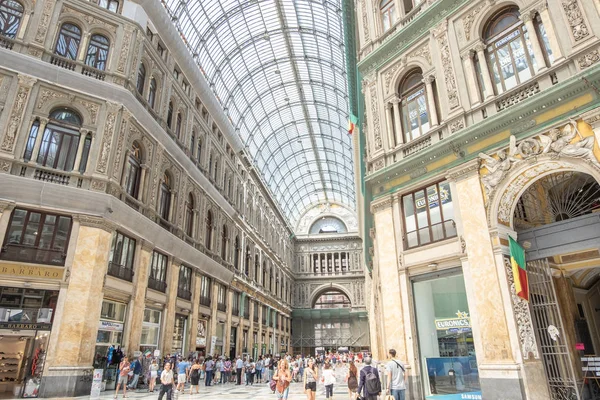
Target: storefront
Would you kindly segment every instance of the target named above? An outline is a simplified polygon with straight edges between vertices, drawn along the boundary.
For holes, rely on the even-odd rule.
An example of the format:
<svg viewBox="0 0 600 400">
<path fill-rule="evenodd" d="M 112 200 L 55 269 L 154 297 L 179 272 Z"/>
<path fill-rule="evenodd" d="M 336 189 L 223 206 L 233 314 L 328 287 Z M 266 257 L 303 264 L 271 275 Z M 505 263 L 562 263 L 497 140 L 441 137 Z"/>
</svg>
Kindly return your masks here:
<svg viewBox="0 0 600 400">
<path fill-rule="evenodd" d="M 175 323 L 173 333 L 173 352 L 187 357 L 187 344 L 185 339 L 187 336 L 187 316 L 179 314 L 176 314 L 175 319 Z"/>
<path fill-rule="evenodd" d="M 103 380 L 106 385 L 106 389 L 114 389 L 117 381 L 116 377 L 118 365 L 123 355 L 123 351 L 121 350 L 127 305 L 123 303 L 105 299 L 102 303 L 101 313 L 96 341 L 94 361 L 93 365 L 95 369 L 103 369 L 104 373 Z"/>
<path fill-rule="evenodd" d="M 229 356 L 232 360 L 236 358 L 237 356 L 237 349 L 236 345 L 237 341 L 237 328 L 232 327 L 231 329 L 230 338 L 230 345 Z"/>
<path fill-rule="evenodd" d="M 207 331 L 208 321 L 199 319 L 197 325 L 196 347 L 196 351 L 198 356 L 206 356 Z"/>
<path fill-rule="evenodd" d="M 211 339 L 213 339 L 213 343 L 212 350 L 211 354 L 217 354 L 222 355 L 223 353 L 224 340 L 225 328 L 225 324 L 220 322 L 218 322 L 216 328 L 216 335 Z"/>
<path fill-rule="evenodd" d="M 463 275 L 459 269 L 447 272 L 415 278 L 413 282 L 413 288 L 419 347 L 421 372 L 423 379 L 425 398 L 443 400 L 466 399 L 481 399 L 481 391 L 471 323 Z"/>
<path fill-rule="evenodd" d="M 162 313 L 161 311 L 149 308 L 144 309 L 144 315 L 142 325 L 142 331 L 140 339 L 140 351 L 144 354 L 150 351 L 153 355 L 155 350 L 158 350 L 160 335 L 160 328 Z"/>
<path fill-rule="evenodd" d="M 2 287 L 0 291 L 0 359 L 0 397 L 37 397 L 41 380 L 55 310 L 59 292 L 55 291 L 20 288 Z"/>
</svg>

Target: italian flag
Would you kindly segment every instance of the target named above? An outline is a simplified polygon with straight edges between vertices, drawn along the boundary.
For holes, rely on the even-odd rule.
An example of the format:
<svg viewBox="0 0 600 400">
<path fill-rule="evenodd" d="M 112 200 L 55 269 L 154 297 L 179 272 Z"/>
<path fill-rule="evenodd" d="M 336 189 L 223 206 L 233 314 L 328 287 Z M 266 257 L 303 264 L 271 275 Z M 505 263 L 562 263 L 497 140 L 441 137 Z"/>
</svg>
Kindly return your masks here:
<svg viewBox="0 0 600 400">
<path fill-rule="evenodd" d="M 513 238 L 509 236 L 509 246 L 511 259 L 511 263 L 515 286 L 515 288 L 517 295 L 527 301 L 529 301 L 529 295 L 527 271 L 526 268 L 525 251 Z"/>
<path fill-rule="evenodd" d="M 357 117 L 351 114 L 349 117 L 348 134 L 352 135 L 353 132 L 358 121 Z"/>
</svg>

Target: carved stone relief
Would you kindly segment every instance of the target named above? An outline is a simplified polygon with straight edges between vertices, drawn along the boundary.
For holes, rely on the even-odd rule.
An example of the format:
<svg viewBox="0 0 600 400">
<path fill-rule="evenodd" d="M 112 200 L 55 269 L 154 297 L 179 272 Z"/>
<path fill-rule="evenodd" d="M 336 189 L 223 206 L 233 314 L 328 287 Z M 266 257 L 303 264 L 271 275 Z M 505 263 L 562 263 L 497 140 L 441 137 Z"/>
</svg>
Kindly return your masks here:
<svg viewBox="0 0 600 400">
<path fill-rule="evenodd" d="M 567 0 L 562 2 L 562 6 L 570 28 L 573 37 L 576 42 L 581 40 L 585 38 L 589 35 L 589 31 L 587 26 L 581 9 L 578 0 Z"/>
<path fill-rule="evenodd" d="M 113 177 L 118 180 L 120 176 L 121 172 L 121 161 L 123 150 L 123 145 L 125 142 L 125 138 L 127 135 L 127 125 L 130 125 L 130 132 L 136 129 L 133 125 L 129 123 L 131 116 L 128 112 L 124 112 L 121 120 L 119 132 L 117 140 L 117 144 L 115 153 L 113 173 Z"/>
<path fill-rule="evenodd" d="M 66 99 L 70 96 L 67 93 L 57 92 L 53 90 L 45 88 L 41 88 L 38 98 L 37 109 L 42 110 L 48 101 L 52 101 L 58 99 Z"/>
<path fill-rule="evenodd" d="M 366 43 L 370 41 L 369 23 L 368 21 L 367 8 L 366 1 L 362 0 L 361 2 L 362 18 L 363 30 L 365 44 Z"/>
<path fill-rule="evenodd" d="M 97 120 L 97 118 L 100 106 L 99 104 L 90 102 L 85 100 L 80 100 L 79 103 L 89 112 L 91 120 L 91 124 L 96 124 Z"/>
<path fill-rule="evenodd" d="M 61 9 L 61 14 L 65 14 L 67 13 L 75 16 L 82 20 L 86 21 L 89 25 L 94 26 L 99 26 L 103 27 L 112 33 L 116 35 L 116 26 L 107 22 L 97 18 L 91 14 L 85 13 L 67 6 L 63 6 L 62 11 Z"/>
<path fill-rule="evenodd" d="M 157 145 L 156 153 L 154 159 L 154 167 L 152 179 L 152 184 L 150 198 L 150 202 L 151 206 L 156 206 L 156 199 L 158 186 L 159 174 L 159 169 L 162 163 L 163 155 L 164 150 L 162 146 Z"/>
<path fill-rule="evenodd" d="M 439 29 L 436 36 L 438 43 L 442 64 L 444 77 L 448 98 L 448 104 L 451 111 L 459 106 L 459 100 L 457 86 L 453 68 L 449 46 L 448 37 L 445 28 L 446 22 Z"/>
<path fill-rule="evenodd" d="M 49 24 L 51 18 L 51 14 L 57 0 L 46 0 L 44 4 L 44 8 L 39 22 L 36 34 L 34 40 L 38 43 L 42 44 L 46 35 Z"/>
<path fill-rule="evenodd" d="M 130 51 L 133 28 L 127 24 L 125 27 L 125 31 L 122 44 L 118 62 L 117 67 L 117 72 L 125 73 L 125 69 L 128 55 Z"/>
<path fill-rule="evenodd" d="M 112 140 L 114 133 L 116 123 L 117 115 L 117 109 L 118 105 L 114 104 L 109 104 L 107 108 L 107 113 L 106 120 L 104 128 L 104 133 L 102 137 L 99 159 L 96 168 L 97 172 L 104 174 L 107 170 L 108 161 L 110 153 L 111 148 Z"/>
<path fill-rule="evenodd" d="M 480 13 L 484 6 L 484 4 L 480 4 L 471 10 L 463 19 L 463 27 L 466 41 L 470 41 L 472 32 L 472 27 L 476 17 Z"/>
<path fill-rule="evenodd" d="M 371 84 L 369 88 L 370 96 L 371 112 L 373 120 L 372 123 L 372 127 L 374 142 L 374 147 L 376 151 L 382 148 L 381 128 L 380 123 L 379 113 L 377 105 L 377 92 L 375 84 Z"/>
<path fill-rule="evenodd" d="M 28 102 L 31 91 L 36 79 L 32 77 L 24 75 L 19 75 L 19 81 L 16 95 L 11 113 L 9 119 L 9 123 L 2 142 L 1 149 L 8 152 L 13 152 L 16 137 L 20 128 L 26 106 Z"/>
<path fill-rule="evenodd" d="M 504 264 L 511 295 L 512 304 L 517 325 L 520 343 L 521 351 L 524 359 L 530 359 L 531 356 L 536 359 L 540 358 L 539 354 L 532 322 L 528 304 L 528 302 L 516 295 L 514 279 L 511 265 L 508 258 L 504 256 Z"/>
<path fill-rule="evenodd" d="M 599 50 L 593 50 L 593 51 L 581 56 L 577 58 L 577 62 L 580 68 L 583 69 L 587 68 L 600 61 L 600 54 Z"/>
</svg>

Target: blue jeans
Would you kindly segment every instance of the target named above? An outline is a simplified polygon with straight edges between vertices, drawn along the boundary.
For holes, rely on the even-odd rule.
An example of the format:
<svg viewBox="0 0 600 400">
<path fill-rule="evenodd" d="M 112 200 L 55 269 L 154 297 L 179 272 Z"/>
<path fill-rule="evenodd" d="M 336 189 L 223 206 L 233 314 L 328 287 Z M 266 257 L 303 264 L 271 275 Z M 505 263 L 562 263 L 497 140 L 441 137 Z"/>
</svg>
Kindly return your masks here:
<svg viewBox="0 0 600 400">
<path fill-rule="evenodd" d="M 392 389 L 391 388 L 390 393 L 394 398 L 396 400 L 405 400 L 405 389 Z"/>
<path fill-rule="evenodd" d="M 206 375 L 205 382 L 205 386 L 211 386 L 212 379 L 213 375 L 213 371 L 211 370 L 209 371 L 205 371 L 205 377 Z"/>
</svg>

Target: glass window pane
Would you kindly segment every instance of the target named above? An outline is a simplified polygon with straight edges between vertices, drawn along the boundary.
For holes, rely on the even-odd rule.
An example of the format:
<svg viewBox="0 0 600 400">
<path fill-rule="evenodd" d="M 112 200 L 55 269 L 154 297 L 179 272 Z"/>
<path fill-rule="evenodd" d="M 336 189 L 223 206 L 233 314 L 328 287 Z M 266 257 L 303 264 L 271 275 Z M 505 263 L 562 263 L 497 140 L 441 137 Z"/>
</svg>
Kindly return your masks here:
<svg viewBox="0 0 600 400">
<path fill-rule="evenodd" d="M 500 63 L 502 78 L 504 82 L 506 90 L 508 90 L 514 87 L 518 84 L 513 65 L 513 60 L 508 45 L 505 45 L 497 49 L 497 56 Z"/>
<path fill-rule="evenodd" d="M 51 248 L 55 228 L 56 220 L 56 216 L 50 215 L 46 215 L 44 221 L 40 238 L 38 247 L 43 249 L 47 249 Z"/>
<path fill-rule="evenodd" d="M 525 51 L 522 43 L 523 37 L 513 41 L 510 44 L 520 82 L 524 82 L 532 77 L 532 75 Z M 531 44 L 528 42 L 527 50 L 531 59 L 535 60 Z"/>
<path fill-rule="evenodd" d="M 22 236 L 24 224 L 27 213 L 28 212 L 24 210 L 16 209 L 13 214 L 13 215 L 10 227 L 7 233 L 7 238 L 6 242 L 9 244 L 20 244 Z"/>
<path fill-rule="evenodd" d="M 23 239 L 22 244 L 32 246 L 34 246 L 36 242 L 41 218 L 41 214 L 37 213 L 31 212 L 29 218 Z"/>
</svg>

